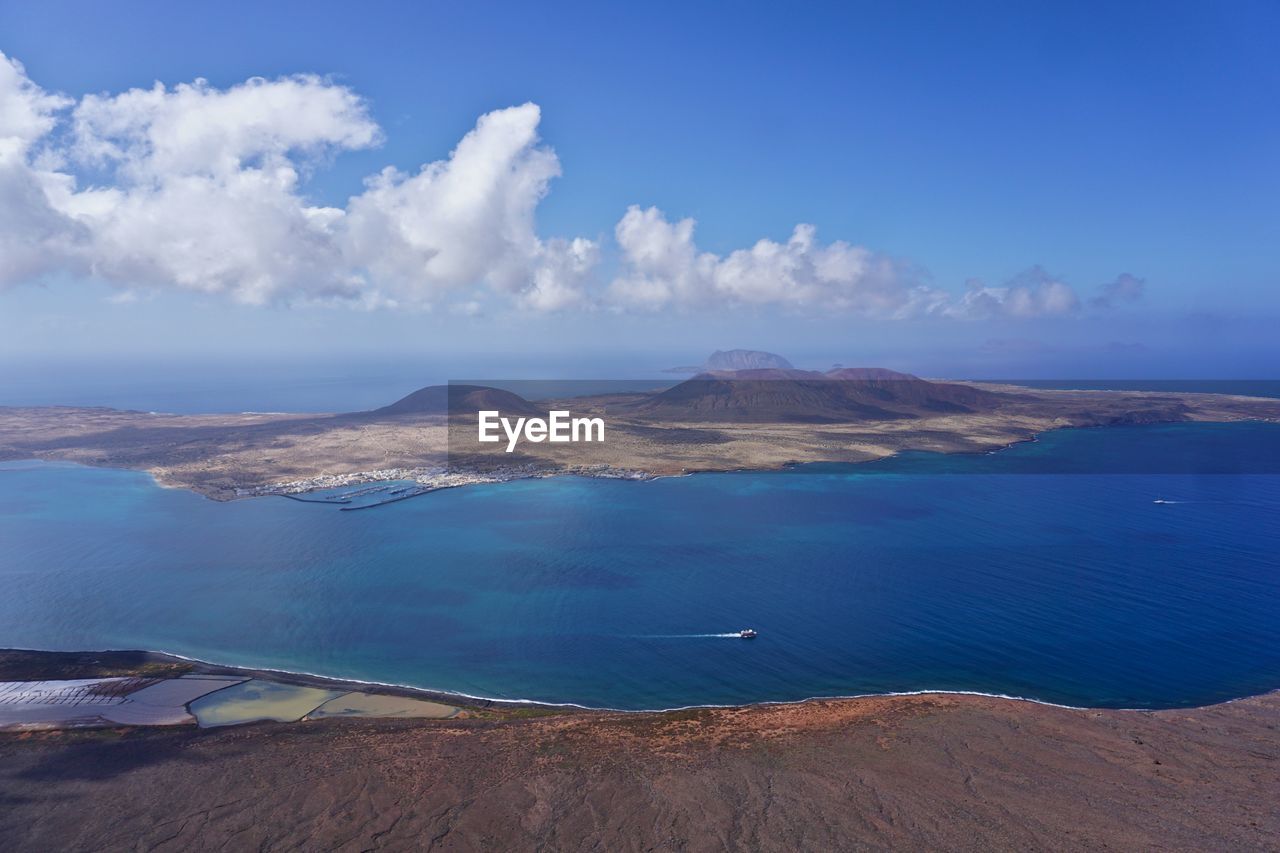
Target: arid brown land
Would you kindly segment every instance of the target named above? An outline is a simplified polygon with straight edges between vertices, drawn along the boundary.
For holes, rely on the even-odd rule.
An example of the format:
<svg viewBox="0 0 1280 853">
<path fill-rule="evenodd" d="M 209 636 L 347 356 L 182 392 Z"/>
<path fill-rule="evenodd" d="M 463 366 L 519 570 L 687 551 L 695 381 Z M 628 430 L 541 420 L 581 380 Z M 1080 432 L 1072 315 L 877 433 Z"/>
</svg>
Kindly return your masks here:
<svg viewBox="0 0 1280 853">
<path fill-rule="evenodd" d="M 981 402 L 944 409 L 908 399 L 888 404 L 895 409 L 854 402 L 842 409 L 816 405 L 802 394 L 786 395 L 797 386 L 788 379 L 771 384 L 776 400 L 749 399 L 759 410 L 705 408 L 706 394 L 697 399 L 612 395 L 537 402 L 538 409 L 565 408 L 580 416 L 603 416 L 608 426 L 604 443 L 522 444 L 516 454 L 506 454 L 488 444 L 480 466 L 509 465 L 545 473 L 611 470 L 663 476 L 695 471 L 776 468 L 793 462 L 859 462 L 911 449 L 944 452 L 969 452 L 995 449 L 1061 427 L 1135 423 L 1280 419 L 1280 400 L 1191 393 L 1048 391 L 996 385 L 922 383 L 926 387 L 962 390 L 943 397 L 976 392 Z M 447 416 L 430 408 L 396 404 L 379 411 L 328 415 L 172 415 L 94 408 L 0 408 L 0 460 L 41 458 L 150 471 L 164 485 L 190 488 L 215 499 L 227 499 L 284 482 L 340 475 L 446 466 L 465 470 L 470 460 L 457 449 L 475 450 L 474 416 L 454 417 L 453 450 Z M 890 394 L 915 385 L 903 382 L 890 386 Z M 846 380 L 841 387 L 857 388 L 863 380 Z M 698 388 L 696 379 L 679 387 Z"/>
<path fill-rule="evenodd" d="M 577 850 L 1120 849 L 1239 850 L 1280 848 L 1280 695 L 1273 694 L 1205 708 L 1154 712 L 1072 710 L 980 696 L 924 695 L 663 713 L 585 713 L 452 721 L 328 720 L 215 729 L 135 729 L 0 736 L 0 848 L 15 851 L 82 850 Z"/>
</svg>

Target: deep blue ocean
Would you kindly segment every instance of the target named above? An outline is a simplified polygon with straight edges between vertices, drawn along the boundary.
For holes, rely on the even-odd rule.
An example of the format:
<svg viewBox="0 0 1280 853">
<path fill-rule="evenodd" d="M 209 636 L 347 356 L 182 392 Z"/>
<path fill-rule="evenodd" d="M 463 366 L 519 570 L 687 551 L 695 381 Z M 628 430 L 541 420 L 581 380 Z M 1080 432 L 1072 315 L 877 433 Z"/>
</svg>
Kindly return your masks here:
<svg viewBox="0 0 1280 853">
<path fill-rule="evenodd" d="M 1160 707 L 1195 705 L 1280 688 L 1280 424 L 1189 424 L 1058 431 L 993 454 L 941 456 L 917 453 L 866 465 L 813 465 L 782 472 L 710 474 L 645 482 L 560 478 L 454 489 L 362 512 L 271 497 L 218 504 L 186 491 L 160 488 L 144 473 L 30 462 L 0 464 L 0 646 L 57 649 L 146 648 L 214 661 L 418 686 L 470 694 L 634 709 L 934 689 L 981 691 L 1081 706 Z M 719 636 L 747 626 L 760 631 L 751 641 Z"/>
</svg>

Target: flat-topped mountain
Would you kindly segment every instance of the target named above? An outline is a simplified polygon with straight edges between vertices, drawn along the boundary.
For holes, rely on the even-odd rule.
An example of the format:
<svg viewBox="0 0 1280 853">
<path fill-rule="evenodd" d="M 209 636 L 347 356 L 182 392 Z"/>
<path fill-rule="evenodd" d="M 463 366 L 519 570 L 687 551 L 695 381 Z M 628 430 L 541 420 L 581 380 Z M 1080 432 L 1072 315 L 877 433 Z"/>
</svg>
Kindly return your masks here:
<svg viewBox="0 0 1280 853">
<path fill-rule="evenodd" d="M 782 356 L 768 352 L 742 349 L 736 349 L 725 351 L 714 351 L 704 364 L 704 368 L 708 370 L 739 370 L 769 368 L 792 369 L 793 365 L 788 360 Z"/>
<path fill-rule="evenodd" d="M 542 415 L 547 414 L 522 397 L 512 392 L 487 386 L 451 384 L 428 386 L 415 391 L 392 404 L 372 411 L 376 415 L 427 414 L 444 415 L 466 413 L 473 413 L 480 410 L 499 410 L 505 414 Z"/>
<path fill-rule="evenodd" d="M 710 355 L 702 365 L 697 366 L 673 368 L 665 372 L 693 374 L 710 371 L 761 369 L 793 369 L 793 365 L 783 356 L 768 352 L 742 349 L 735 349 L 726 351 L 717 350 Z"/>
<path fill-rule="evenodd" d="M 748 422 L 794 422 L 833 423 L 870 420 L 890 420 L 944 413 L 969 413 L 993 409 L 1001 399 L 994 393 L 964 385 L 926 381 L 912 375 L 879 368 L 844 368 L 825 372 L 778 368 L 708 371 L 632 405 L 637 414 L 673 420 Z"/>
</svg>

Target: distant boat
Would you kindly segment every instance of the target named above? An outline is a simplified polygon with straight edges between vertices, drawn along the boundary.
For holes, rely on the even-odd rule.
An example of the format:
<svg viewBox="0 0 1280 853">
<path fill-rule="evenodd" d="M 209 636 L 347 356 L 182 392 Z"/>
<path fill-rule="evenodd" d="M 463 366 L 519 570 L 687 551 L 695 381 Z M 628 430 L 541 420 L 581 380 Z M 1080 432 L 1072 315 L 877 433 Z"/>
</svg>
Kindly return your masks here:
<svg viewBox="0 0 1280 853">
<path fill-rule="evenodd" d="M 1154 500 L 1153 503 L 1158 504 L 1171 504 L 1175 502 L 1173 501 L 1165 500 L 1165 499 L 1160 498 Z"/>
<path fill-rule="evenodd" d="M 738 636 L 743 639 L 752 639 L 757 636 L 757 632 L 753 629 L 747 628 L 738 632 Z"/>
</svg>

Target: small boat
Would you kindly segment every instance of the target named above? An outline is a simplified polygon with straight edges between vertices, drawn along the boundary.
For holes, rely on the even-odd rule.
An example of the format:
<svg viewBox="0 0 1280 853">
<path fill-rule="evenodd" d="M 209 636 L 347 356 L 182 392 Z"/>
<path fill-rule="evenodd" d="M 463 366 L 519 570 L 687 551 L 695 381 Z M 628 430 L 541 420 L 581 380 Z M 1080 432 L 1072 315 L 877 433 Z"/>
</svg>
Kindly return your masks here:
<svg viewBox="0 0 1280 853">
<path fill-rule="evenodd" d="M 753 629 L 747 628 L 738 632 L 738 636 L 743 639 L 752 639 L 757 637 L 757 632 Z"/>
</svg>

